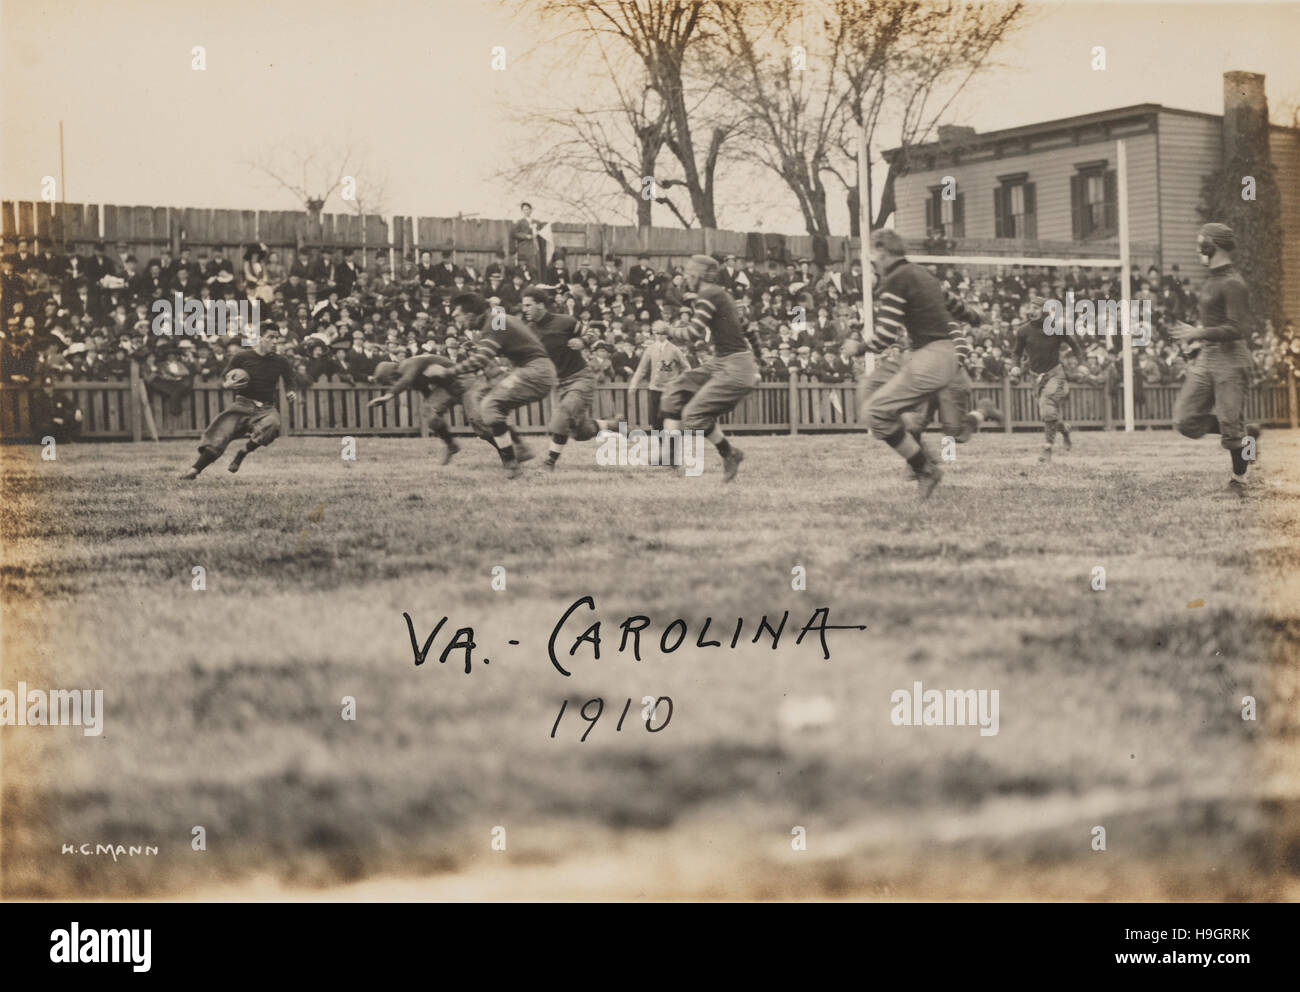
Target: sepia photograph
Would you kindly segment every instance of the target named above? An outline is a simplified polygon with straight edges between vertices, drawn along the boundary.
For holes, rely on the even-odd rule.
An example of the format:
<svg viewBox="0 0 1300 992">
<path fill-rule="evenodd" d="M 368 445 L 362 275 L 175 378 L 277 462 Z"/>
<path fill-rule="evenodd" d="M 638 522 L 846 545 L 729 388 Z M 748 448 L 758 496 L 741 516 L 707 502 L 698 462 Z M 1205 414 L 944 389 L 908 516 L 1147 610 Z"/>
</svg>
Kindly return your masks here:
<svg viewBox="0 0 1300 992">
<path fill-rule="evenodd" d="M 151 966 L 139 940 L 118 946 L 70 908 L 98 904 L 470 903 L 1285 904 L 1300 898 L 1300 3 L 887 0 L 475 0 L 181 4 L 3 0 L 0 4 L 0 240 L 0 903 L 61 909 L 63 924 L 29 952 L 45 963 Z M 1088 945 L 1115 969 L 1128 952 L 1211 954 L 1146 910 Z M 1215 967 L 1251 963 L 1246 939 L 1215 946 Z"/>
</svg>

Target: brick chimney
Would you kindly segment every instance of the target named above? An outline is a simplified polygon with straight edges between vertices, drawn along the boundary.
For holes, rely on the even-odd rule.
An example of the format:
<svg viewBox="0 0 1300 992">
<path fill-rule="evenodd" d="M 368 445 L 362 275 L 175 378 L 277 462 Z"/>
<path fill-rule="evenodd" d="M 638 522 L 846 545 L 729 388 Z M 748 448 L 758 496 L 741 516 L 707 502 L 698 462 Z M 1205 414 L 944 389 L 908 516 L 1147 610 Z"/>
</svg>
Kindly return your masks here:
<svg viewBox="0 0 1300 992">
<path fill-rule="evenodd" d="M 938 141 L 942 146 L 949 148 L 962 145 L 976 136 L 976 131 L 974 127 L 967 126 L 945 125 L 938 126 L 937 133 Z"/>
<path fill-rule="evenodd" d="M 1222 136 L 1223 157 L 1226 163 L 1238 155 L 1257 157 L 1268 154 L 1268 108 L 1265 90 L 1265 75 L 1241 71 L 1230 71 L 1223 74 L 1224 110 Z"/>
</svg>

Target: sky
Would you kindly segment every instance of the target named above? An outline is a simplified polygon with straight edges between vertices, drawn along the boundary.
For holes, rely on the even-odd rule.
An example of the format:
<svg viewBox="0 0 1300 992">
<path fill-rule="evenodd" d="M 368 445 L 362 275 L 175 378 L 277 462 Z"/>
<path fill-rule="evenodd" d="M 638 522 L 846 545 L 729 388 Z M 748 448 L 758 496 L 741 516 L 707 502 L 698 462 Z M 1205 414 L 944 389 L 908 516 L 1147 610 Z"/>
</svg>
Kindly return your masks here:
<svg viewBox="0 0 1300 992">
<path fill-rule="evenodd" d="M 95 5 L 65 0 L 0 0 L 0 199 L 39 200 L 44 176 L 59 177 L 59 120 L 64 122 L 67 201 L 78 202 L 293 210 L 297 198 L 249 166 L 249 162 L 282 163 L 303 147 L 337 158 L 349 147 L 360 193 L 372 175 L 382 183 L 386 213 L 514 218 L 520 196 L 529 196 L 542 219 L 577 219 L 498 175 L 536 137 L 514 117 L 534 92 L 566 83 L 536 48 L 540 36 L 514 5 L 486 0 L 398 0 L 368 4 L 330 0 L 220 0 L 199 4 L 138 0 Z M 1035 4 L 1029 21 L 955 103 L 947 121 L 985 131 L 1138 103 L 1222 113 L 1222 72 L 1235 69 L 1265 73 L 1270 106 L 1300 102 L 1300 3 L 1106 3 Z M 721 178 L 720 227 L 801 233 L 801 216 L 776 183 L 741 175 Z M 1091 65 L 1093 46 L 1105 45 L 1107 68 L 1097 72 Z M 506 70 L 491 69 L 494 46 L 505 47 Z M 205 49 L 206 70 L 193 70 L 195 45 Z M 574 100 L 582 100 L 583 75 L 574 68 Z M 838 205 L 831 222 L 848 233 Z"/>
</svg>

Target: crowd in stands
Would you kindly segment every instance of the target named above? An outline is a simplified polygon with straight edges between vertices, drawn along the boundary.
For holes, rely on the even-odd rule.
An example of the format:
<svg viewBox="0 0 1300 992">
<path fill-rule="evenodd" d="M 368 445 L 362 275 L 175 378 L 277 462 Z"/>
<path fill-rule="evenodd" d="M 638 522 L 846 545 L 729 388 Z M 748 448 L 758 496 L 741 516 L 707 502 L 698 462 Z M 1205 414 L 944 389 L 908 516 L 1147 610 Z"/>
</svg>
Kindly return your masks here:
<svg viewBox="0 0 1300 992">
<path fill-rule="evenodd" d="M 371 383 L 376 364 L 428 351 L 457 359 L 470 342 L 452 321 L 451 296 L 472 289 L 510 312 L 518 312 L 522 290 L 535 283 L 556 287 L 555 307 L 576 318 L 589 362 L 603 382 L 630 380 L 658 322 L 689 323 L 681 267 L 654 267 L 648 257 L 567 260 L 561 253 L 534 272 L 526 256 L 498 253 L 482 271 L 458 261 L 451 250 L 422 252 L 391 267 L 382 253 L 366 268 L 353 249 L 278 251 L 260 245 L 179 251 L 141 260 L 123 243 L 78 255 L 20 239 L 3 258 L 3 346 L 0 350 L 0 377 L 10 383 L 125 379 L 133 362 L 150 388 L 173 397 L 199 382 L 216 380 L 229 355 L 240 346 L 238 336 L 183 334 L 154 314 L 154 302 L 181 296 L 232 309 L 242 300 L 260 303 L 261 330 L 278 329 L 277 349 L 291 358 L 303 387 L 320 382 Z M 850 382 L 861 374 L 862 360 L 841 356 L 841 342 L 862 332 L 862 265 L 743 259 L 722 257 L 721 280 L 738 301 L 742 318 L 760 343 L 764 379 L 785 382 L 794 374 L 828 383 Z M 1093 270 L 1006 266 L 995 270 L 942 268 L 937 274 L 986 317 L 972 332 L 971 377 L 978 382 L 1000 382 L 1011 373 L 1014 334 L 1031 297 L 1119 299 L 1118 273 Z M 1150 345 L 1136 350 L 1139 386 L 1181 382 L 1187 358 L 1166 332 L 1174 320 L 1196 321 L 1197 300 L 1190 281 L 1174 270 L 1131 273 L 1132 297 L 1151 303 L 1154 331 Z M 1279 334 L 1266 327 L 1251 343 L 1258 382 L 1285 381 L 1287 369 L 1300 366 L 1300 344 L 1290 320 Z M 1087 365 L 1068 359 L 1067 372 L 1075 382 L 1117 386 L 1120 338 L 1102 336 L 1086 339 Z M 692 366 L 708 357 L 707 341 L 682 346 Z"/>
</svg>

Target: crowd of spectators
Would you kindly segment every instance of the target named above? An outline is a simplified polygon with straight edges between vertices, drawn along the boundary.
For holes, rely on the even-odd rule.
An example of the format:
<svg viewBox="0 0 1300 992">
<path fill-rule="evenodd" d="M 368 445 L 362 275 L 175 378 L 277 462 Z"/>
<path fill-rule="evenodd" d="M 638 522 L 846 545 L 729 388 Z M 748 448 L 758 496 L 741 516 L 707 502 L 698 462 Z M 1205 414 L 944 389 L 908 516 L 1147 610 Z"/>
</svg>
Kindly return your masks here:
<svg viewBox="0 0 1300 992">
<path fill-rule="evenodd" d="M 684 325 L 690 320 L 681 267 L 655 267 L 649 257 L 569 260 L 561 253 L 534 272 L 527 257 L 500 252 L 481 270 L 458 261 L 451 250 L 419 252 L 391 267 L 382 253 L 365 265 L 352 249 L 279 251 L 261 245 L 162 252 L 141 262 L 123 242 L 110 249 L 99 242 L 87 256 L 19 240 L 3 258 L 3 335 L 0 376 L 9 383 L 127 378 L 133 362 L 150 388 L 175 398 L 198 382 L 216 380 L 229 354 L 240 346 L 239 337 L 160 332 L 153 302 L 176 295 L 232 308 L 241 300 L 259 302 L 262 329 L 278 329 L 277 349 L 291 358 L 303 387 L 320 382 L 371 383 L 376 364 L 428 351 L 456 359 L 471 341 L 453 323 L 450 297 L 463 290 L 474 290 L 509 311 L 518 312 L 521 292 L 533 282 L 555 287 L 555 307 L 576 318 L 588 361 L 602 381 L 630 380 L 658 321 Z M 820 265 L 811 260 L 759 260 L 722 257 L 721 280 L 737 299 L 742 319 L 761 343 L 762 372 L 766 381 L 786 381 L 794 374 L 828 383 L 850 382 L 861 374 L 862 360 L 842 357 L 841 342 L 862 332 L 862 269 L 858 261 Z M 1031 297 L 1119 299 L 1118 274 L 1094 269 L 1008 266 L 938 270 L 947 285 L 987 317 L 972 333 L 971 374 L 976 382 L 1000 382 L 1011 373 L 1014 334 Z M 1150 344 L 1136 351 L 1140 386 L 1181 382 L 1187 358 L 1166 332 L 1175 320 L 1196 321 L 1196 297 L 1190 281 L 1174 265 L 1170 274 L 1131 272 L 1132 298 L 1150 302 L 1154 328 Z M 1285 381 L 1286 371 L 1300 363 L 1300 343 L 1289 320 L 1280 334 L 1267 328 L 1251 341 L 1257 382 Z M 1075 382 L 1116 386 L 1120 338 L 1101 335 L 1086 339 L 1087 363 L 1067 362 L 1067 373 Z M 696 365 L 708 356 L 709 344 L 698 341 L 682 346 L 688 363 Z"/>
</svg>

